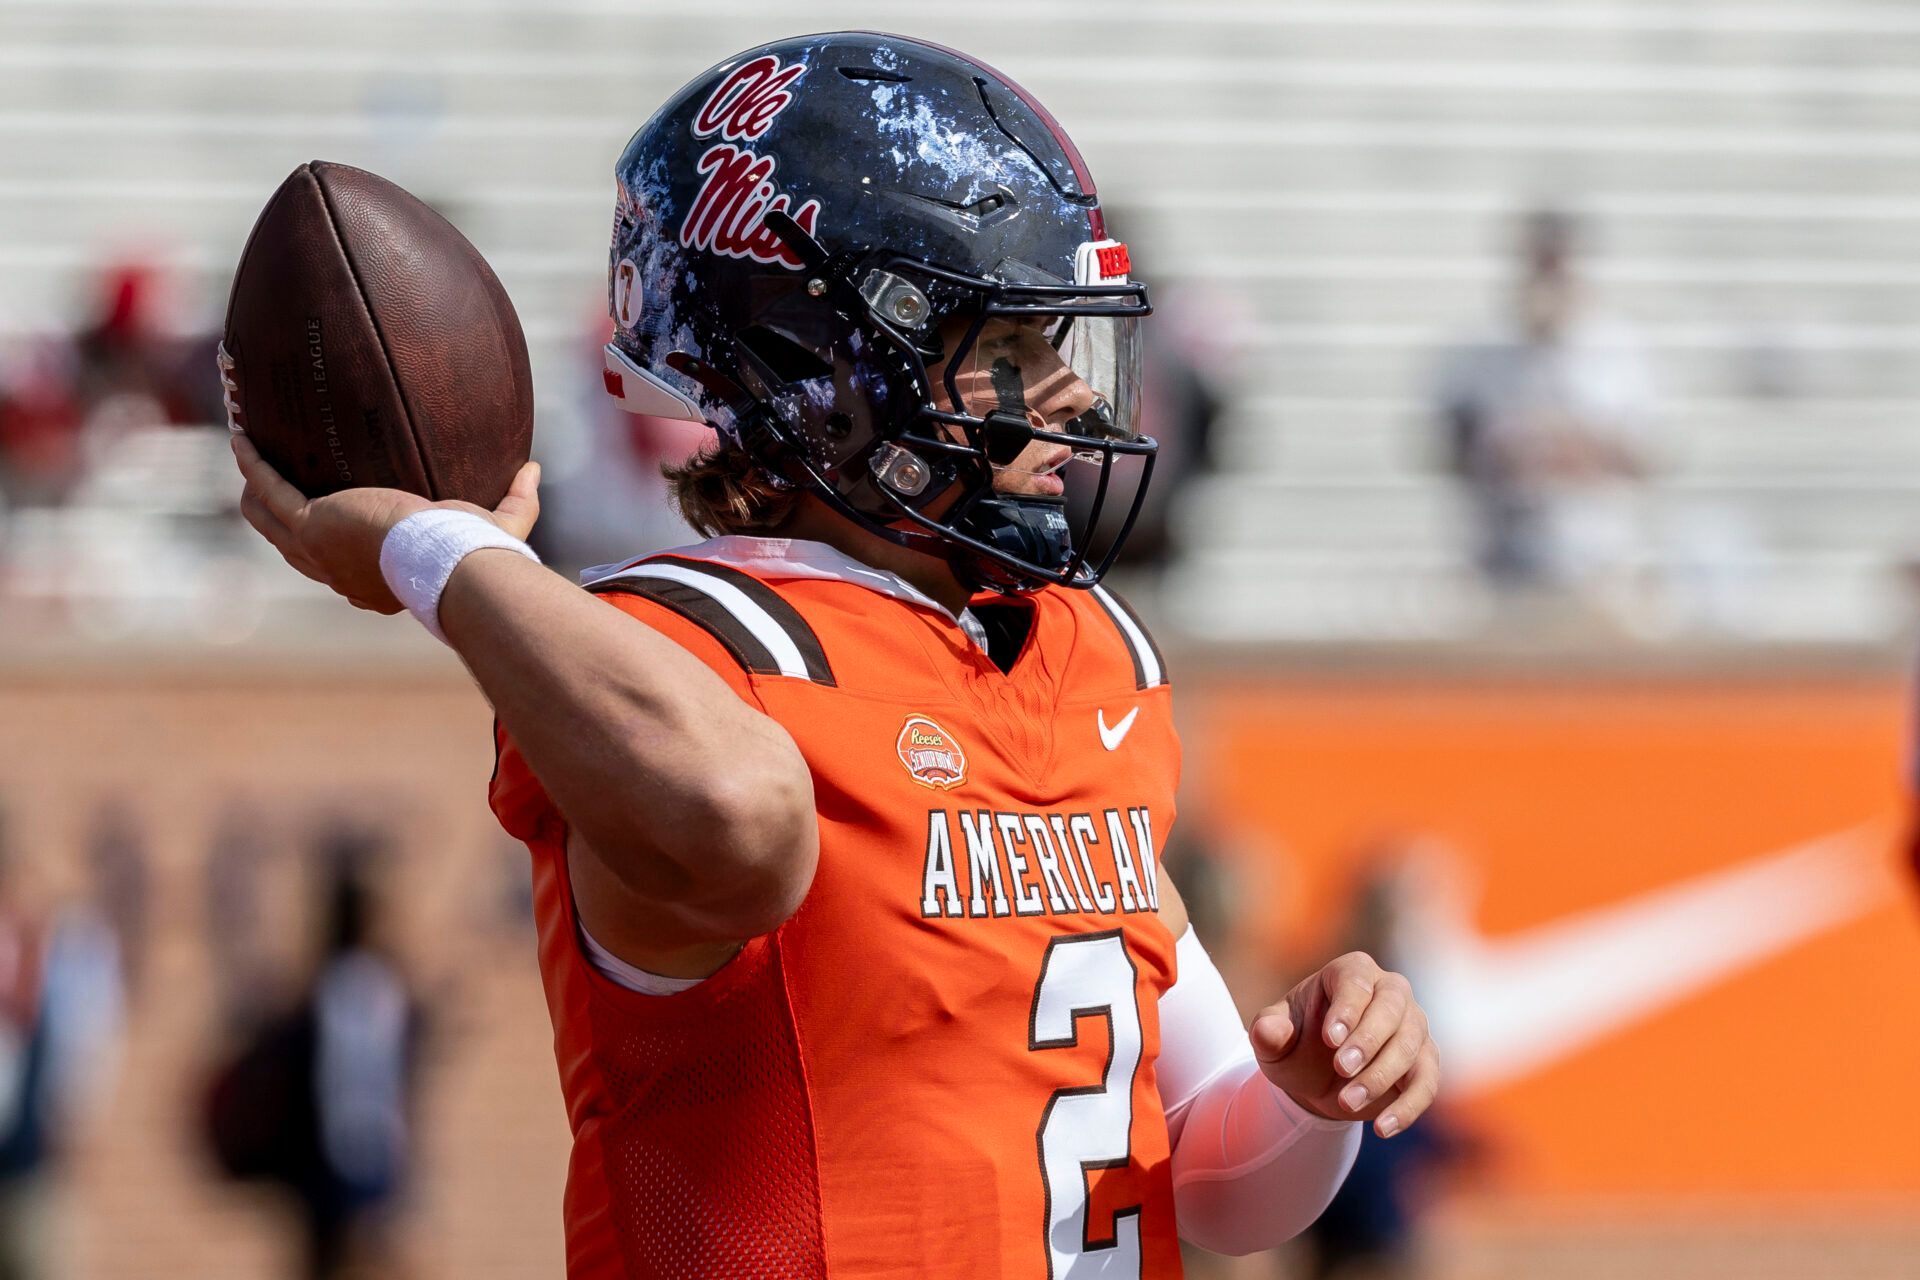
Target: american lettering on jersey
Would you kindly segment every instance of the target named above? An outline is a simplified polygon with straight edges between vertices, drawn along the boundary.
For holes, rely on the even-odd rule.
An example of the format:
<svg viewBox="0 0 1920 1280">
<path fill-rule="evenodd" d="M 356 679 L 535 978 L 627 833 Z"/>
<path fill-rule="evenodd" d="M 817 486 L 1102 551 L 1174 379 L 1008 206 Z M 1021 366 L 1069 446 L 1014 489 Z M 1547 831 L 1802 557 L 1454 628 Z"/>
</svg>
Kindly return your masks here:
<svg viewBox="0 0 1920 1280">
<path fill-rule="evenodd" d="M 1158 912 L 1158 864 L 1151 811 L 1146 805 L 1106 809 L 1100 814 L 929 809 L 920 903 L 922 918 L 984 918 L 1016 916 Z"/>
<path fill-rule="evenodd" d="M 814 234 L 821 205 L 812 199 L 797 208 L 773 180 L 778 159 L 758 153 L 743 143 L 760 138 L 794 98 L 789 88 L 806 70 L 805 62 L 784 66 L 773 56 L 751 60 L 734 71 L 711 93 L 689 127 L 696 138 L 720 137 L 695 164 L 704 181 L 683 222 L 678 238 L 683 246 L 725 256 L 800 269 L 804 263 L 764 223 L 769 212 L 787 212 L 808 234 Z"/>
</svg>

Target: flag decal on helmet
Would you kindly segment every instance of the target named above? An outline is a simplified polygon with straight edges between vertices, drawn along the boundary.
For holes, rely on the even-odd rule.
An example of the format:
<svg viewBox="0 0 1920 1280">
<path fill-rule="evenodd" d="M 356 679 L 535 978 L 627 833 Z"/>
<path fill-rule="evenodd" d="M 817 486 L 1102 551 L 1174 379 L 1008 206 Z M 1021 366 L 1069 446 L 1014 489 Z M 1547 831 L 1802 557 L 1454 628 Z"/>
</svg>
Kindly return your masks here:
<svg viewBox="0 0 1920 1280">
<path fill-rule="evenodd" d="M 790 210 L 791 197 L 780 192 L 773 179 L 778 160 L 741 144 L 760 138 L 794 99 L 790 88 L 808 68 L 803 61 L 784 66 L 770 54 L 746 62 L 727 76 L 710 94 L 689 127 L 695 138 L 721 138 L 701 155 L 695 168 L 705 179 L 680 229 L 680 242 L 688 248 L 768 264 L 779 264 L 798 270 L 804 265 L 795 253 L 764 224 L 769 212 L 786 212 L 807 232 L 813 235 L 821 207 L 816 199 Z"/>
</svg>

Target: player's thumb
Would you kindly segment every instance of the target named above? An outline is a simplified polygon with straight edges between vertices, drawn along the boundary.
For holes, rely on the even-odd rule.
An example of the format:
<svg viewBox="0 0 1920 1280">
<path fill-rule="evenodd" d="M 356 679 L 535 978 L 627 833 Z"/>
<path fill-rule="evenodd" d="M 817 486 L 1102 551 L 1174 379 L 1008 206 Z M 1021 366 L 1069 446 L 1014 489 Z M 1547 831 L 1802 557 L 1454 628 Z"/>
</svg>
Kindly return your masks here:
<svg viewBox="0 0 1920 1280">
<path fill-rule="evenodd" d="M 1296 1036 L 1296 1028 L 1288 1004 L 1279 1004 L 1266 1010 L 1256 1017 L 1249 1033 L 1256 1057 L 1263 1062 L 1277 1062 L 1285 1057 L 1292 1046 Z"/>
<path fill-rule="evenodd" d="M 540 509 L 538 490 L 541 471 L 540 463 L 529 461 L 517 472 L 506 495 L 493 512 L 494 519 L 504 530 L 519 538 L 526 538 L 538 520 Z"/>
</svg>

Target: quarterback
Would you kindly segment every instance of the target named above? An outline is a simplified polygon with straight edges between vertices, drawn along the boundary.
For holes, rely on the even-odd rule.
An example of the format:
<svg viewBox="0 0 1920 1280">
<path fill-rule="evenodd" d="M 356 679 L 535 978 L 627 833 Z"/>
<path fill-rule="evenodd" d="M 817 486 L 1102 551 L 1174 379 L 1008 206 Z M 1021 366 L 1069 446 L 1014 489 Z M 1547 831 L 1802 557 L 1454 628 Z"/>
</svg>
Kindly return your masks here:
<svg viewBox="0 0 1920 1280">
<path fill-rule="evenodd" d="M 295 566 L 366 608 L 411 611 L 462 657 L 498 715 L 492 809 L 534 857 L 541 965 L 574 1143 L 564 1204 L 570 1277 L 1177 1277 L 1180 1239 L 1229 1253 L 1277 1245 L 1317 1217 L 1347 1172 L 1364 1122 L 1386 1137 L 1413 1124 L 1436 1094 L 1438 1059 L 1406 980 L 1357 953 L 1335 959 L 1245 1026 L 1159 861 L 1173 818 L 1179 762 L 1167 668 L 1144 626 L 1100 581 L 1139 505 L 1157 445 L 1137 432 L 1138 326 L 1150 307 L 1077 149 L 1029 93 L 973 58 L 908 38 L 837 32 L 774 43 L 731 58 L 691 82 L 639 129 L 620 158 L 609 275 L 608 391 L 635 413 L 710 424 L 714 443 L 669 477 L 703 543 L 588 572 L 583 590 L 540 568 L 523 541 L 538 511 L 532 463 L 496 512 L 371 488 L 305 501 L 236 436 L 247 517 Z"/>
</svg>

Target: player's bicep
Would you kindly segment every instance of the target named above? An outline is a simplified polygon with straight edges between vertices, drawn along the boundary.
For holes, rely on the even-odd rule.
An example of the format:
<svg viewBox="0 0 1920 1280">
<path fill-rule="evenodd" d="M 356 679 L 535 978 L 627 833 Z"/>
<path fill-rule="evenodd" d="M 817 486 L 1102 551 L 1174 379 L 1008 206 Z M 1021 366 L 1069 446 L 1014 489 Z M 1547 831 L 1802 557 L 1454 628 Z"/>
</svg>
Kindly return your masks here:
<svg viewBox="0 0 1920 1280">
<path fill-rule="evenodd" d="M 721 635 L 652 599 L 613 591 L 596 597 L 655 631 L 698 660 L 744 704 L 735 710 L 752 722 L 731 740 L 736 753 L 761 735 L 783 745 L 787 773 L 797 774 L 804 804 L 787 795 L 794 788 L 769 784 L 763 793 L 749 793 L 737 821 L 699 821 L 677 829 L 643 829 L 630 840 L 614 842 L 569 830 L 567 852 L 576 911 L 592 940 L 620 960 L 651 973 L 674 977 L 705 976 L 726 960 L 743 940 L 774 928 L 794 908 L 810 883 L 817 847 L 808 773 L 789 735 L 765 711 L 738 654 Z M 739 763 L 737 755 L 704 766 L 717 773 Z M 793 816 L 791 840 L 776 818 L 783 813 Z M 687 846 L 687 831 L 699 832 L 697 845 Z"/>
<path fill-rule="evenodd" d="M 1189 930 L 1189 917 L 1187 908 L 1173 877 L 1163 874 L 1159 879 L 1159 913 L 1163 924 L 1171 935 L 1177 940 Z"/>
<path fill-rule="evenodd" d="M 704 978 L 714 973 L 739 951 L 747 939 L 720 919 L 705 919 L 697 901 L 636 892 L 609 858 L 603 856 L 576 833 L 569 833 L 565 852 L 576 917 L 583 933 L 605 953 L 644 973 L 672 979 Z"/>
<path fill-rule="evenodd" d="M 495 726 L 496 763 L 489 789 L 489 804 L 505 831 L 523 841 L 537 839 L 554 824 L 565 823 L 565 816 L 549 792 L 548 786 L 526 757 L 510 732 L 496 719 Z M 699 660 L 737 696 L 758 712 L 762 709 L 743 668 L 712 635 L 671 612 L 632 596 L 596 595 L 597 599 L 651 628 Z"/>
</svg>

